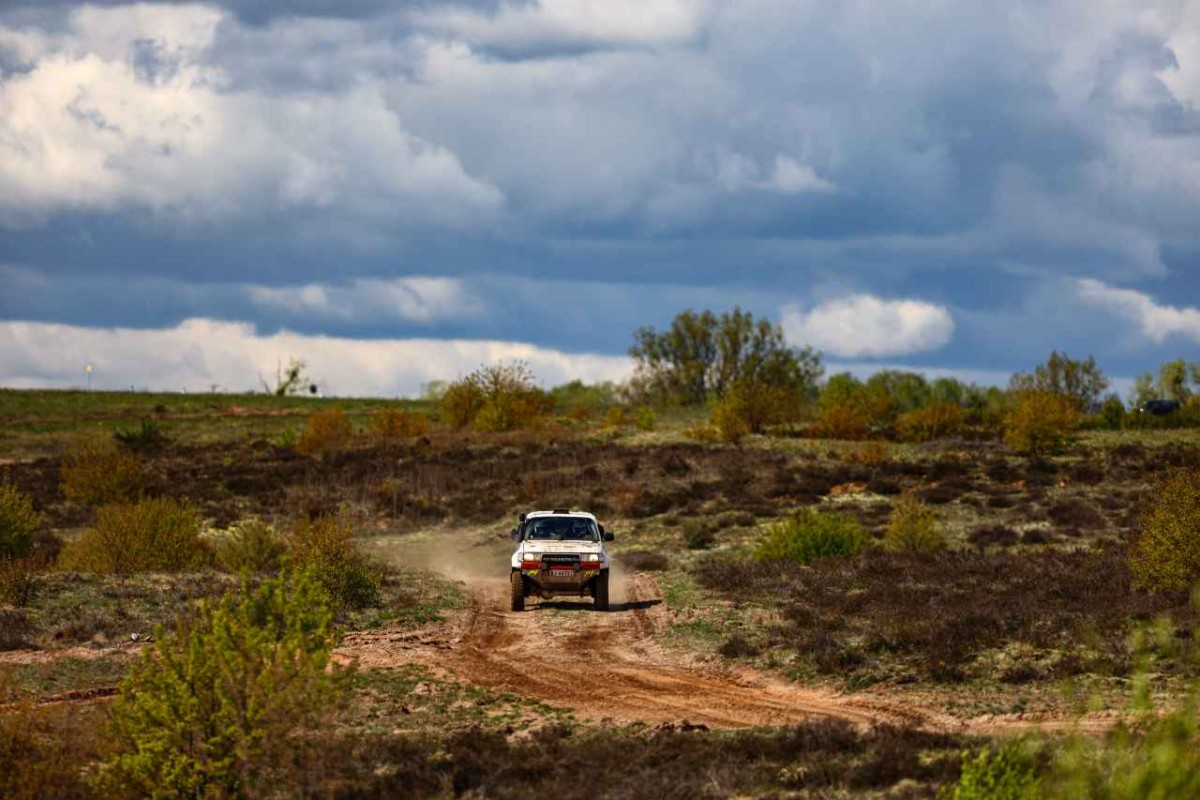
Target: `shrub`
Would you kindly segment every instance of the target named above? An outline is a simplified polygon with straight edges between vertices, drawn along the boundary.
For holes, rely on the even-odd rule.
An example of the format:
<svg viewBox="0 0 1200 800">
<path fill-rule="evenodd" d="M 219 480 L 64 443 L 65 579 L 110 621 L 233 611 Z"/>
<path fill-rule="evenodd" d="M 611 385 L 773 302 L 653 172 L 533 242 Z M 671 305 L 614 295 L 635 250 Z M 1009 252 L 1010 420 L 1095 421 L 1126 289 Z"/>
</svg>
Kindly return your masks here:
<svg viewBox="0 0 1200 800">
<path fill-rule="evenodd" d="M 61 473 L 61 489 L 69 500 L 90 505 L 100 505 L 129 499 L 139 494 L 143 486 L 143 477 L 140 463 L 134 455 L 110 443 L 88 442 L 74 448 L 64 458 Z"/>
<path fill-rule="evenodd" d="M 847 406 L 832 406 L 822 410 L 817 426 L 817 435 L 823 438 L 854 441 L 866 438 L 869 433 L 869 417 L 861 411 Z"/>
<path fill-rule="evenodd" d="M 308 417 L 303 431 L 296 445 L 296 450 L 302 454 L 313 455 L 343 450 L 347 448 L 353 436 L 353 428 L 341 408 L 334 407 L 315 412 Z"/>
<path fill-rule="evenodd" d="M 1105 400 L 1101 406 L 1097 414 L 1104 428 L 1111 430 L 1119 430 L 1124 427 L 1126 412 L 1125 407 L 1119 397 L 1113 396 Z"/>
<path fill-rule="evenodd" d="M 1073 401 L 1069 396 L 1044 392 L 1024 392 L 1019 395 L 1014 405 L 1004 417 L 1004 438 L 1007 445 L 1016 452 L 1029 455 L 1052 453 L 1061 450 L 1071 438 L 1079 426 L 1079 414 Z"/>
<path fill-rule="evenodd" d="M 964 752 L 961 776 L 957 784 L 938 795 L 944 800 L 1039 800 L 1042 796 L 1041 783 L 1035 772 L 1035 765 L 1017 742 L 1009 742 L 996 749 L 985 749 L 973 755 Z"/>
<path fill-rule="evenodd" d="M 551 395 L 535 386 L 533 374 L 523 362 L 493 364 L 483 367 L 450 385 L 441 401 L 442 419 L 457 430 L 472 425 L 482 430 L 505 431 L 526 427 L 554 411 L 554 401 Z"/>
<path fill-rule="evenodd" d="M 352 526 L 334 516 L 324 515 L 311 520 L 305 519 L 296 523 L 288 533 L 288 544 L 291 561 L 296 568 L 311 570 L 338 609 L 355 609 L 376 605 L 379 601 L 381 574 L 354 546 Z"/>
<path fill-rule="evenodd" d="M 199 569 L 212 564 L 212 552 L 201 539 L 202 523 L 200 515 L 193 507 L 170 498 L 154 498 L 131 503 L 115 503 L 98 509 L 95 527 L 64 547 L 59 559 L 60 568 L 72 571 L 122 575 L 144 571 L 179 572 Z"/>
<path fill-rule="evenodd" d="M 81 703 L 38 704 L 28 699 L 6 705 L 0 715 L 0 794 L 6 800 L 71 800 L 94 797 L 87 784 L 87 768 L 111 752 L 103 723 L 103 704 Z M 5 635 L 0 621 L 0 640 Z"/>
<path fill-rule="evenodd" d="M 41 525 L 41 517 L 34 511 L 31 498 L 18 491 L 16 487 L 8 484 L 0 484 L 0 558 L 24 558 L 30 554 L 34 534 Z"/>
<path fill-rule="evenodd" d="M 484 406 L 486 401 L 482 387 L 469 377 L 455 382 L 448 387 L 440 399 L 439 410 L 442 421 L 454 429 L 462 429 L 472 424 Z"/>
<path fill-rule="evenodd" d="M 217 561 L 226 570 L 235 573 L 266 574 L 278 572 L 287 549 L 285 540 L 267 523 L 259 519 L 245 520 L 229 532 L 228 536 L 218 542 L 215 548 Z"/>
<path fill-rule="evenodd" d="M 722 440 L 722 435 L 718 428 L 711 425 L 692 425 L 685 429 L 683 433 L 686 438 L 705 444 L 712 444 Z"/>
<path fill-rule="evenodd" d="M 622 566 L 631 571 L 663 571 L 668 568 L 669 562 L 666 555 L 657 551 L 636 550 L 619 553 L 617 559 Z"/>
<path fill-rule="evenodd" d="M 945 539 L 937 524 L 937 513 L 935 509 L 911 495 L 904 495 L 897 500 L 893 507 L 885 533 L 884 544 L 891 550 L 905 552 L 933 552 L 945 549 L 946 545 Z"/>
<path fill-rule="evenodd" d="M 1200 798 L 1200 750 L 1196 745 L 1200 732 L 1200 717 L 1193 686 L 1191 695 L 1177 708 L 1166 714 L 1148 713 L 1136 729 L 1120 726 L 1111 731 L 1102 743 L 1079 736 L 1056 758 L 1046 779 L 1049 797 L 1074 798 L 1086 797 L 1098 800 L 1141 800 L 1145 798 Z M 1145 680 L 1148 676 L 1139 674 L 1138 679 Z"/>
<path fill-rule="evenodd" d="M 1176 471 L 1159 480 L 1151 494 L 1152 500 L 1140 521 L 1138 534 L 1133 546 L 1131 568 L 1137 584 L 1152 591 L 1190 589 L 1200 578 L 1200 497 L 1200 469 Z"/>
<path fill-rule="evenodd" d="M 899 439 L 910 442 L 925 442 L 960 435 L 966 422 L 966 411 L 958 404 L 940 403 L 900 415 L 896 422 L 896 434 Z"/>
<path fill-rule="evenodd" d="M 700 520 L 689 520 L 684 526 L 683 535 L 687 548 L 693 550 L 703 550 L 711 548 L 716 541 L 715 532 L 712 526 Z"/>
<path fill-rule="evenodd" d="M 845 515 L 819 512 L 812 509 L 805 509 L 796 515 L 771 525 L 756 547 L 755 557 L 760 560 L 786 559 L 806 563 L 827 556 L 855 557 L 862 553 L 869 541 L 869 536 L 858 521 Z"/>
<path fill-rule="evenodd" d="M 657 417 L 654 411 L 648 406 L 643 405 L 636 408 L 634 412 L 634 424 L 637 429 L 643 431 L 650 431 L 655 428 L 657 421 Z"/>
<path fill-rule="evenodd" d="M 720 440 L 727 443 L 736 444 L 752 431 L 744 416 L 744 410 L 736 396 L 730 396 L 718 403 L 712 412 L 712 424 L 715 429 Z"/>
<path fill-rule="evenodd" d="M 20 608 L 28 605 L 33 600 L 41 586 L 40 564 L 32 558 L 0 558 L 0 604 L 6 604 Z"/>
<path fill-rule="evenodd" d="M 143 419 L 138 428 L 130 430 L 120 429 L 114 432 L 114 438 L 119 445 L 136 452 L 148 452 L 161 449 L 171 443 L 171 439 L 162 431 L 155 421 L 148 419 Z"/>
<path fill-rule="evenodd" d="M 849 452 L 846 458 L 853 463 L 869 467 L 876 467 L 888 461 L 891 455 L 888 445 L 884 442 L 879 440 L 872 440 Z"/>
<path fill-rule="evenodd" d="M 107 797 L 251 797 L 276 795 L 281 779 L 295 780 L 294 772 L 304 770 L 320 738 L 296 735 L 312 727 L 334 704 L 338 690 L 338 672 L 332 671 L 332 616 L 328 599 L 314 578 L 301 574 L 290 579 L 279 578 L 215 601 L 202 601 L 194 617 L 180 619 L 171 633 L 158 632 L 157 641 L 121 685 L 121 693 L 112 708 L 112 729 L 120 750 L 104 763 L 95 784 Z"/>
<path fill-rule="evenodd" d="M 432 427 L 432 422 L 426 414 L 398 409 L 385 409 L 374 414 L 371 419 L 370 430 L 372 438 L 380 445 L 391 445 L 403 439 L 420 436 L 428 433 Z"/>
<path fill-rule="evenodd" d="M 605 427 L 615 428 L 627 426 L 630 422 L 628 410 L 624 407 L 615 405 L 608 408 L 605 413 L 603 423 Z"/>
</svg>

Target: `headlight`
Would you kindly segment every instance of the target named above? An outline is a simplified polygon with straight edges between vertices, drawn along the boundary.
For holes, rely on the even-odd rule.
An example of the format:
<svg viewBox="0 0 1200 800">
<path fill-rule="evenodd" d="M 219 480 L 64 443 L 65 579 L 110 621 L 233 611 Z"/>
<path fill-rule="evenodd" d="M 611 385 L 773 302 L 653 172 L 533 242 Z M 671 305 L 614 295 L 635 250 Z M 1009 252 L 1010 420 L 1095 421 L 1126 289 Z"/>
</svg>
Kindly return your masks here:
<svg viewBox="0 0 1200 800">
<path fill-rule="evenodd" d="M 602 556 L 598 554 L 586 554 L 581 557 L 581 562 L 587 564 L 598 563 L 602 563 Z"/>
<path fill-rule="evenodd" d="M 541 557 L 541 553 L 524 552 L 521 557 L 521 560 L 527 562 L 536 561 L 540 561 Z"/>
</svg>

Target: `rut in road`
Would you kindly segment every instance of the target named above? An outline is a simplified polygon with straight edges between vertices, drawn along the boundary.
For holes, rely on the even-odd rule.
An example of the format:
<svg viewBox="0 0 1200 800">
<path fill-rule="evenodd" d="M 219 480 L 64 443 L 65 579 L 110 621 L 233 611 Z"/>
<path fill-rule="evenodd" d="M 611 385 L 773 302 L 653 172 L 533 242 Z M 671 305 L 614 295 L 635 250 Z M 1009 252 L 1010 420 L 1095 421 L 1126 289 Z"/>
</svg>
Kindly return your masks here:
<svg viewBox="0 0 1200 800">
<path fill-rule="evenodd" d="M 962 730 L 962 723 L 946 715 L 794 686 L 754 670 L 720 670 L 689 662 L 686 656 L 660 649 L 652 639 L 669 621 L 653 580 L 639 573 L 625 584 L 625 601 L 614 603 L 609 613 L 596 612 L 589 601 L 530 603 L 524 613 L 507 611 L 507 580 L 477 583 L 470 607 L 442 634 L 397 634 L 361 632 L 348 635 L 339 653 L 367 668 L 417 662 L 444 669 L 472 684 L 510 692 L 574 710 L 583 719 L 653 723 L 682 721 L 722 728 L 786 725 L 822 717 L 844 719 L 859 725 L 882 723 L 942 730 Z"/>
</svg>

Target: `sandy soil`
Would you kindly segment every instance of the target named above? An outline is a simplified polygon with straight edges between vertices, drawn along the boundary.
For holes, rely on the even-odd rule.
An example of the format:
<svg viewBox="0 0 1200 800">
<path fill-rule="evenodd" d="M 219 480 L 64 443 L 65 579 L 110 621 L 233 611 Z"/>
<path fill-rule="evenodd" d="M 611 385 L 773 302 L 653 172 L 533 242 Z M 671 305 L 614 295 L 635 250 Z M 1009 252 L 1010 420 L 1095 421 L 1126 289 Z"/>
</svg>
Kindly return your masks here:
<svg viewBox="0 0 1200 800">
<path fill-rule="evenodd" d="M 471 604 L 441 629 L 417 633 L 359 632 L 348 634 L 337 654 L 346 661 L 357 661 L 361 668 L 381 668 L 416 662 L 474 684 L 573 709 L 580 718 L 596 721 L 697 724 L 717 728 L 786 725 L 816 718 L 838 718 L 863 726 L 882 723 L 933 730 L 990 733 L 1029 729 L 1067 727 L 1065 722 L 996 717 L 965 720 L 867 693 L 848 695 L 787 683 L 773 676 L 745 668 L 720 668 L 698 663 L 685 654 L 657 646 L 653 638 L 669 624 L 669 614 L 650 575 L 637 574 L 623 584 L 624 596 L 606 613 L 594 611 L 590 601 L 529 603 L 525 612 L 507 611 L 507 582 L 499 580 L 475 581 Z M 1112 720 L 1087 720 L 1082 728 L 1106 727 Z"/>
</svg>

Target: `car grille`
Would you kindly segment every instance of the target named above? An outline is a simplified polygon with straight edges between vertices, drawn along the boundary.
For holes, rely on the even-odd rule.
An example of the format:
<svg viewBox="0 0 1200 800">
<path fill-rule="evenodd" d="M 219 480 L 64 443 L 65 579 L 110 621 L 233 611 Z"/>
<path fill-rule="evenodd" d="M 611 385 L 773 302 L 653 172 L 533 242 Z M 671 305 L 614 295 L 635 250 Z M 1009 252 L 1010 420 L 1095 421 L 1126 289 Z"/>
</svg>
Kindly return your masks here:
<svg viewBox="0 0 1200 800">
<path fill-rule="evenodd" d="M 579 556 L 575 554 L 543 554 L 541 561 L 543 566 L 547 568 L 562 568 L 566 567 L 573 568 L 577 568 L 579 563 Z"/>
</svg>

